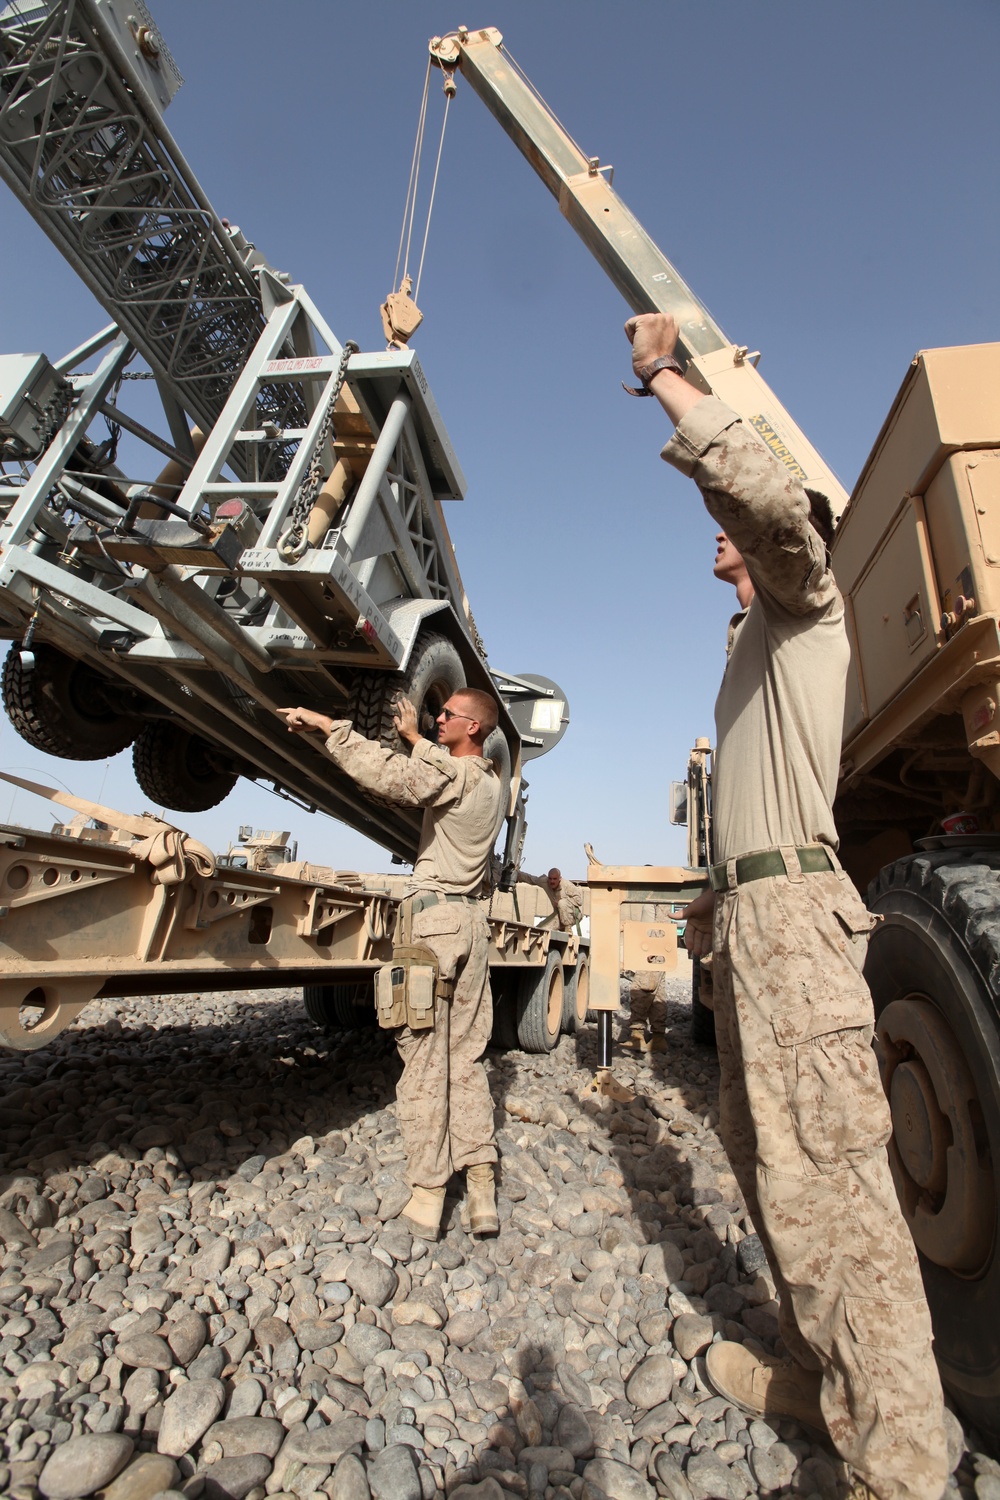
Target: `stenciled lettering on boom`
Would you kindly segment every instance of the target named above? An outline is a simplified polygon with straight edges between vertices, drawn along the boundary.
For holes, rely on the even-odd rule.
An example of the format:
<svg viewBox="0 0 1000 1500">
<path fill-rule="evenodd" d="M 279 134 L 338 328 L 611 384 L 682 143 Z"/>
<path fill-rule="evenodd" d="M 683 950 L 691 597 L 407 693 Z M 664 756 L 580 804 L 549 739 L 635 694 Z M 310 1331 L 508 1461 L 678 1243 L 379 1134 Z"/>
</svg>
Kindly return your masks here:
<svg viewBox="0 0 1000 1500">
<path fill-rule="evenodd" d="M 773 453 L 800 481 L 807 481 L 807 474 L 764 416 L 757 414 L 749 418 L 750 425 L 756 430 Z"/>
</svg>

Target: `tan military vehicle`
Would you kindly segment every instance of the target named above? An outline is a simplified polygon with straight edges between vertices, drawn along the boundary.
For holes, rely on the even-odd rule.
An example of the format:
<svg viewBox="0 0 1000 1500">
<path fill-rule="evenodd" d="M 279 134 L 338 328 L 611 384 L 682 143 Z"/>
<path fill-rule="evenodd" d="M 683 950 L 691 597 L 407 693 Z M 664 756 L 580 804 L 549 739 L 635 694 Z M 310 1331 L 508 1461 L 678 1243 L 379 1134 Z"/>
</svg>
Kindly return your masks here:
<svg viewBox="0 0 1000 1500">
<path fill-rule="evenodd" d="M 297 841 L 290 841 L 290 835 L 288 831 L 254 829 L 250 824 L 239 827 L 238 842 L 229 846 L 225 854 L 218 856 L 218 864 L 226 867 L 259 871 L 271 871 L 295 862 L 297 857 Z"/>
<path fill-rule="evenodd" d="M 853 652 L 837 813 L 844 864 L 881 920 L 872 935 L 866 973 L 876 1004 L 880 1056 L 895 1127 L 889 1155 L 903 1209 L 919 1249 L 943 1378 L 984 1432 L 1000 1434 L 1000 1256 L 997 1183 L 1000 1143 L 1000 662 L 1000 344 L 924 351 L 917 355 L 876 441 L 838 529 L 833 551 L 834 570 L 846 598 Z"/>
</svg>

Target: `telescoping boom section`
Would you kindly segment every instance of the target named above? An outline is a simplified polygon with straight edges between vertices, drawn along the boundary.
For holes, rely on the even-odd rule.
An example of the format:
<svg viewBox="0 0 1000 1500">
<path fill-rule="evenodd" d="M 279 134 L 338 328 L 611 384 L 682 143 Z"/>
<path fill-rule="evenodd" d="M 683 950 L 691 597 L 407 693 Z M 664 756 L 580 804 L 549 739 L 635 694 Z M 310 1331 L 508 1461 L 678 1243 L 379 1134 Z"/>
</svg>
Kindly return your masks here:
<svg viewBox="0 0 1000 1500">
<path fill-rule="evenodd" d="M 839 481 L 755 368 L 757 356 L 732 343 L 611 186 L 612 169 L 582 152 L 504 49 L 502 34 L 493 26 L 477 30 L 463 27 L 430 43 L 430 58 L 448 73 L 460 72 L 517 146 L 559 204 L 560 209 L 635 313 L 664 312 L 672 314 L 681 330 L 677 356 L 686 366 L 686 378 L 700 390 L 718 395 L 747 420 L 790 471 L 827 494 L 837 515 L 843 510 L 848 496 Z"/>
</svg>

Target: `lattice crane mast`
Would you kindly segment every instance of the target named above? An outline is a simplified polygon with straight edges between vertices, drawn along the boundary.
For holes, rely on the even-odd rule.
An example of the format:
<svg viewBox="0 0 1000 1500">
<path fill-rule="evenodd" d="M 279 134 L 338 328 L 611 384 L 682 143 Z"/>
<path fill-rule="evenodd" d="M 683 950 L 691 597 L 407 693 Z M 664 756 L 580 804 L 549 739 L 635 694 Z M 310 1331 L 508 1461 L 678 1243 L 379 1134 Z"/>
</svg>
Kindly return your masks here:
<svg viewBox="0 0 1000 1500">
<path fill-rule="evenodd" d="M 288 735 L 273 708 L 301 701 L 350 718 L 367 733 L 389 736 L 394 693 L 417 695 L 427 727 L 446 696 L 463 682 L 500 691 L 502 726 L 490 749 L 518 807 L 521 761 L 554 745 L 569 720 L 564 698 L 552 682 L 491 671 L 468 604 L 441 505 L 464 497 L 465 480 L 416 355 L 404 346 L 367 354 L 339 341 L 302 286 L 293 285 L 212 208 L 162 118 L 182 78 L 141 0 L 17 0 L 0 13 L 0 175 L 105 307 L 113 324 L 54 363 L 40 355 L 0 356 L 0 623 L 14 643 L 3 672 L 4 705 L 17 730 L 36 748 L 71 758 L 104 758 L 132 744 L 136 777 L 153 802 L 189 813 L 213 806 L 245 775 L 270 780 L 282 793 L 339 817 L 405 858 L 414 854 L 419 820 L 409 811 L 382 807 L 338 774 L 318 744 Z M 130 363 L 138 354 L 155 380 L 169 438 L 126 411 Z M 133 485 L 116 461 L 123 428 L 168 461 L 154 484 Z M 97 442 L 89 429 L 103 416 L 109 436 Z"/>
</svg>

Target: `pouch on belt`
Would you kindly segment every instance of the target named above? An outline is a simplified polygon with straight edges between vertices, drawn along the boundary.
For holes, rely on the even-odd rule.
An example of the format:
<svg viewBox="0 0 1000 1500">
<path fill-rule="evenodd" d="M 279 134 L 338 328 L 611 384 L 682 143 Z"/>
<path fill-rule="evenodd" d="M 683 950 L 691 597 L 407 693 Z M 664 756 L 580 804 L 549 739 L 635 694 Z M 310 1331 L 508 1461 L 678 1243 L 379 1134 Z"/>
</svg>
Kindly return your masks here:
<svg viewBox="0 0 1000 1500">
<path fill-rule="evenodd" d="M 440 979 L 438 960 L 428 947 L 413 945 L 394 948 L 391 962 L 378 969 L 376 977 L 376 1012 L 379 1026 L 385 1029 L 396 1029 L 405 1025 L 414 1031 L 430 1029 L 435 1025 L 437 999 L 450 1000 L 454 982 Z"/>
</svg>

